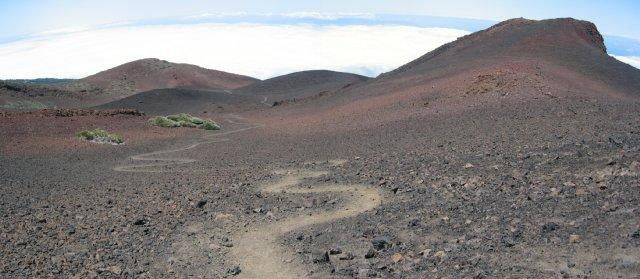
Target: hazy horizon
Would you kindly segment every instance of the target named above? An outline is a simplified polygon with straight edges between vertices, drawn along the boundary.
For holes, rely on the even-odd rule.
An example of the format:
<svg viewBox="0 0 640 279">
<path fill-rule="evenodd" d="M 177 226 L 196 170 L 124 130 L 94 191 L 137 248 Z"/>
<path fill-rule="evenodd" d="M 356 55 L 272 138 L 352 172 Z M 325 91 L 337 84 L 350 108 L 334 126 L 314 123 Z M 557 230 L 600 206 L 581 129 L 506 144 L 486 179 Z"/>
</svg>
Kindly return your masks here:
<svg viewBox="0 0 640 279">
<path fill-rule="evenodd" d="M 357 8 L 351 1 L 349 5 L 339 5 L 330 1 L 325 5 L 315 5 L 302 1 L 274 8 L 250 1 L 240 1 L 235 4 L 196 3 L 183 9 L 172 3 L 144 10 L 142 3 L 129 4 L 127 11 L 121 11 L 115 3 L 105 3 L 68 1 L 57 5 L 48 1 L 36 1 L 29 3 L 7 2 L 0 4 L 0 22 L 5 21 L 0 37 L 0 79 L 69 78 L 82 78 L 127 62 L 152 57 L 178 63 L 194 64 L 202 67 L 264 79 L 297 71 L 320 69 L 348 72 L 374 77 L 381 73 L 394 69 L 434 49 L 463 35 L 486 28 L 504 19 L 524 16 L 535 19 L 547 17 L 567 16 L 594 21 L 603 35 L 610 55 L 640 69 L 640 35 L 625 27 L 638 20 L 628 18 L 627 12 L 637 4 L 621 3 L 617 6 L 604 6 L 592 3 L 583 4 L 580 9 L 567 9 L 568 3 L 527 5 L 510 1 L 496 1 L 495 11 L 479 6 L 476 11 L 453 10 L 451 5 L 427 1 L 411 1 L 401 9 L 387 1 Z M 595 5 L 600 9 L 614 9 L 625 13 L 605 17 L 584 8 Z M 31 15 L 34 21 L 24 22 Z M 555 5 L 556 9 L 547 9 L 549 5 Z M 15 18 L 20 13 L 26 17 Z"/>
</svg>

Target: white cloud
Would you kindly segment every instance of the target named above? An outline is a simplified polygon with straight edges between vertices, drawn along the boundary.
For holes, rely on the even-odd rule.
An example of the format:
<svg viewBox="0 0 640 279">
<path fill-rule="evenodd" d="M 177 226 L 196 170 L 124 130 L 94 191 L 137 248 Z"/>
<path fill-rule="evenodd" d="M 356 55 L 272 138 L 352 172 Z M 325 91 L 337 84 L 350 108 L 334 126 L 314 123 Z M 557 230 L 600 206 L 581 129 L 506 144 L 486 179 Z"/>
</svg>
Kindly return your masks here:
<svg viewBox="0 0 640 279">
<path fill-rule="evenodd" d="M 640 57 L 632 56 L 623 56 L 611 55 L 615 58 L 619 60 L 632 66 L 640 69 Z"/>
<path fill-rule="evenodd" d="M 404 26 L 331 26 L 297 25 L 233 24 L 178 24 L 155 26 L 121 26 L 27 39 L 0 45 L 0 79 L 10 78 L 65 77 L 80 78 L 137 59 L 154 57 L 170 61 L 194 64 L 208 68 L 243 74 L 260 78 L 267 78 L 296 71 L 314 69 L 325 69 L 354 72 L 371 75 L 390 70 L 412 60 L 437 47 L 467 33 L 460 30 L 440 28 L 424 28 Z"/>
<path fill-rule="evenodd" d="M 294 12 L 283 15 L 287 17 L 298 18 L 309 18 L 325 20 L 335 20 L 343 18 L 354 18 L 367 19 L 371 19 L 375 18 L 375 15 L 370 13 L 333 13 L 311 12 Z"/>
<path fill-rule="evenodd" d="M 245 16 L 249 14 L 245 12 L 231 12 L 227 13 L 219 12 L 217 13 L 204 13 L 195 15 L 187 16 L 184 18 L 189 19 L 212 18 L 223 17 Z"/>
</svg>

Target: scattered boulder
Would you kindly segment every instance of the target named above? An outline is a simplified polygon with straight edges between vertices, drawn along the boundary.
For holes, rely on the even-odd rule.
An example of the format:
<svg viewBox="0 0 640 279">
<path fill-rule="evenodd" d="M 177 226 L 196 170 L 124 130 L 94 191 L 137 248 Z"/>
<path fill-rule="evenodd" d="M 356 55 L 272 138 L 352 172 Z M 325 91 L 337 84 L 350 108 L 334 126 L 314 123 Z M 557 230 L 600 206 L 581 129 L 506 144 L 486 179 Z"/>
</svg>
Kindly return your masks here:
<svg viewBox="0 0 640 279">
<path fill-rule="evenodd" d="M 403 255 L 399 253 L 396 253 L 391 256 L 391 258 L 392 262 L 397 263 L 405 259 Z"/>
<path fill-rule="evenodd" d="M 339 248 L 335 247 L 330 249 L 329 250 L 329 254 L 331 255 L 335 255 L 343 253 L 341 252 L 343 251 Z"/>
<path fill-rule="evenodd" d="M 380 250 L 384 249 L 390 245 L 390 238 L 386 236 L 377 236 L 371 240 L 371 242 L 376 250 Z"/>
<path fill-rule="evenodd" d="M 207 200 L 203 200 L 205 199 L 201 200 L 197 203 L 196 207 L 198 208 L 202 208 L 207 204 Z"/>
<path fill-rule="evenodd" d="M 543 233 L 548 233 L 556 230 L 559 229 L 559 225 L 557 223 L 553 222 L 548 222 L 543 225 L 542 228 L 541 227 Z"/>
<path fill-rule="evenodd" d="M 312 259 L 313 263 L 322 263 L 329 262 L 329 255 L 328 251 L 324 250 L 314 250 L 311 254 Z"/>
<path fill-rule="evenodd" d="M 116 275 L 120 275 L 122 273 L 122 269 L 118 266 L 111 266 L 106 269 L 106 270 Z"/>
<path fill-rule="evenodd" d="M 350 260 L 354 259 L 354 255 L 348 252 L 341 254 L 338 256 L 339 261 L 340 260 Z"/>
<path fill-rule="evenodd" d="M 373 258 L 377 256 L 377 252 L 374 249 L 370 249 L 365 253 L 364 258 L 367 259 Z"/>
<path fill-rule="evenodd" d="M 575 234 L 571 234 L 569 237 L 569 243 L 577 243 L 581 241 L 581 237 L 580 236 Z"/>
<path fill-rule="evenodd" d="M 227 273 L 231 275 L 235 276 L 241 273 L 241 270 L 239 266 L 234 266 L 234 267 L 227 270 Z"/>
</svg>

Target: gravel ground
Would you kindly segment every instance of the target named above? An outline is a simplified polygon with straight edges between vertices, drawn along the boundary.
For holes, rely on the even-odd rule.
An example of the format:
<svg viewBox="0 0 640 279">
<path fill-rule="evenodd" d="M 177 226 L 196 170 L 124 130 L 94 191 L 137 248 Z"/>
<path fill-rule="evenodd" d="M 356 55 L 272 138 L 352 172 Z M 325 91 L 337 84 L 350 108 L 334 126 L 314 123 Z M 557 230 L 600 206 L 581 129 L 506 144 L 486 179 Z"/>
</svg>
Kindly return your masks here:
<svg viewBox="0 0 640 279">
<path fill-rule="evenodd" d="M 557 102 L 517 103 L 510 106 L 472 108 L 462 111 L 409 117 L 370 128 L 352 129 L 349 133 L 320 129 L 311 134 L 299 133 L 295 124 L 282 129 L 277 123 L 286 111 L 257 113 L 242 122 L 262 123 L 266 126 L 225 136 L 231 141 L 204 144 L 171 156 L 197 160 L 193 163 L 162 167 L 159 173 L 126 173 L 113 171 L 113 167 L 133 163 L 127 157 L 153 151 L 184 147 L 199 142 L 206 131 L 179 132 L 175 137 L 146 140 L 144 144 L 68 149 L 64 152 L 3 156 L 1 197 L 0 276 L 10 278 L 41 277 L 68 278 L 199 277 L 208 278 L 242 276 L 242 267 L 231 255 L 236 233 L 258 224 L 275 222 L 306 211 L 333 210 L 341 204 L 343 197 L 335 193 L 298 194 L 262 193 L 258 188 L 281 177 L 273 171 L 296 168 L 329 172 L 323 177 L 305 179 L 303 185 L 356 183 L 376 187 L 385 195 L 381 206 L 357 216 L 309 226 L 285 234 L 278 240 L 292 261 L 301 264 L 311 277 L 457 278 L 462 277 L 545 277 L 636 278 L 640 268 L 640 180 L 640 133 L 637 104 Z M 244 127 L 240 122 L 223 124 L 222 132 Z"/>
</svg>

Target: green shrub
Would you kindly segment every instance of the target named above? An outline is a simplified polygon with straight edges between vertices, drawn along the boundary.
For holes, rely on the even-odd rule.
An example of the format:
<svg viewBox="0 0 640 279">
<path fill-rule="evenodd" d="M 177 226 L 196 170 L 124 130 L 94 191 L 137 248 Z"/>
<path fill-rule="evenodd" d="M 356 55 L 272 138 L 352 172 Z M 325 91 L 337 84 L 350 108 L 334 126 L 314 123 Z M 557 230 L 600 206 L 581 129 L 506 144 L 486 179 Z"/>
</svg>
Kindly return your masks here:
<svg viewBox="0 0 640 279">
<path fill-rule="evenodd" d="M 185 121 L 180 121 L 178 122 L 181 127 L 183 127 L 196 128 L 197 126 L 197 125 L 191 122 Z"/>
<path fill-rule="evenodd" d="M 161 116 L 160 116 L 150 119 L 150 121 L 153 125 L 161 127 L 169 128 L 176 127 L 181 127 L 181 125 L 177 122 L 167 117 Z"/>
<path fill-rule="evenodd" d="M 192 117 L 191 119 L 191 123 L 198 125 L 200 125 L 204 124 L 204 120 L 200 118 L 196 117 Z"/>
<path fill-rule="evenodd" d="M 93 130 L 84 130 L 77 133 L 76 135 L 78 138 L 90 141 L 120 144 L 125 143 L 123 137 L 117 134 L 110 133 L 103 129 L 98 128 Z"/>
<path fill-rule="evenodd" d="M 185 113 L 178 114 L 165 116 L 158 116 L 153 118 L 149 120 L 152 124 L 156 126 L 170 128 L 177 127 L 181 127 L 198 128 L 208 130 L 219 130 L 220 126 L 216 123 L 210 120 L 198 118 Z"/>
<path fill-rule="evenodd" d="M 220 126 L 214 122 L 207 120 L 205 120 L 200 126 L 199 128 L 206 130 L 219 130 L 220 128 Z"/>
<path fill-rule="evenodd" d="M 11 110 L 33 110 L 44 109 L 48 107 L 46 105 L 39 102 L 31 101 L 17 101 L 15 102 L 10 102 L 6 104 L 0 105 L 0 108 Z"/>
</svg>

